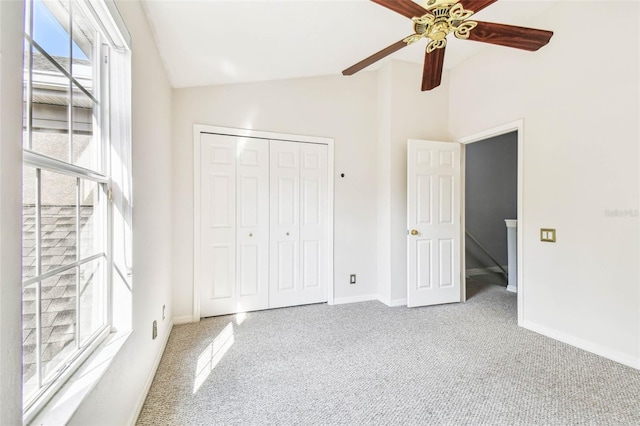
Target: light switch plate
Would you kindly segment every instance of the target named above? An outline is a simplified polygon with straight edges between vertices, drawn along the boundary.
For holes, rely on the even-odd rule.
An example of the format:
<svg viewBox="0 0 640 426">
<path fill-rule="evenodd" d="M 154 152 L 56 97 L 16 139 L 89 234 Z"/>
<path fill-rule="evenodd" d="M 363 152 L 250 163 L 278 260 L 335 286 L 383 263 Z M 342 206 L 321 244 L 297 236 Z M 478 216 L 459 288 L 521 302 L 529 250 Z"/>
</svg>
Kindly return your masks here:
<svg viewBox="0 0 640 426">
<path fill-rule="evenodd" d="M 541 228 L 540 231 L 540 240 L 543 242 L 556 242 L 556 229 L 548 228 Z"/>
</svg>

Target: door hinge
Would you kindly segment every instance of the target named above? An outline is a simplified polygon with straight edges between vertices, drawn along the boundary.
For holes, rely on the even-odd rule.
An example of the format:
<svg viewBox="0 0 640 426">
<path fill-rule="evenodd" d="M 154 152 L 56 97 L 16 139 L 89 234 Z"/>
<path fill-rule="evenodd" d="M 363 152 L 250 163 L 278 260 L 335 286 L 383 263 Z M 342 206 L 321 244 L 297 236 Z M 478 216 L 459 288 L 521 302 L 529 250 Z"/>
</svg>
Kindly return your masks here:
<svg viewBox="0 0 640 426">
<path fill-rule="evenodd" d="M 108 202 L 111 203 L 113 202 L 113 192 L 111 188 L 108 188 L 106 193 Z"/>
</svg>

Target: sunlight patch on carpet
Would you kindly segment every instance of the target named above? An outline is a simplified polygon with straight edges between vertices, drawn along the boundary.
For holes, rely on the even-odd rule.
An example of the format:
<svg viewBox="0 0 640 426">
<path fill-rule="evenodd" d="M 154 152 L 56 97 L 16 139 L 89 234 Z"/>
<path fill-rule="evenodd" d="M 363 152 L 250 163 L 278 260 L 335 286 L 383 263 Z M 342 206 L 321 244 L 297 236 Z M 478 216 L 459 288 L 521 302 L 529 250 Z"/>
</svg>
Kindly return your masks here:
<svg viewBox="0 0 640 426">
<path fill-rule="evenodd" d="M 235 341 L 234 336 L 233 324 L 229 323 L 209 345 L 205 349 L 199 356 L 196 367 L 193 394 L 196 394 L 200 388 Z"/>
</svg>

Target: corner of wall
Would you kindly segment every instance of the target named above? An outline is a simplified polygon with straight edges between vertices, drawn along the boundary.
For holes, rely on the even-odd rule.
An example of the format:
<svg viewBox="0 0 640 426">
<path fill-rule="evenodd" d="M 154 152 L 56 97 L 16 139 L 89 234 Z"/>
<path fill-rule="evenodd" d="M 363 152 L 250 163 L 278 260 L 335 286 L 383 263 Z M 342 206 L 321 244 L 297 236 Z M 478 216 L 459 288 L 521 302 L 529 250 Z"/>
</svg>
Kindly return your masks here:
<svg viewBox="0 0 640 426">
<path fill-rule="evenodd" d="M 387 300 L 391 298 L 391 264 L 390 226 L 391 214 L 390 210 L 391 196 L 391 189 L 390 185 L 391 175 L 390 153 L 391 149 L 391 107 L 392 85 L 392 63 L 387 63 L 377 72 L 378 84 L 377 103 L 378 107 L 377 116 L 377 160 L 376 164 L 377 172 L 377 228 L 376 232 L 377 240 L 377 259 L 376 263 L 377 273 L 377 294 Z"/>
<path fill-rule="evenodd" d="M 384 303 L 391 306 L 406 300 L 406 203 L 406 143 L 409 138 L 437 140 L 447 140 L 449 120 L 449 80 L 448 73 L 444 72 L 441 86 L 429 92 L 421 92 L 422 67 L 418 64 L 401 61 L 388 61 L 378 72 L 378 89 L 377 198 L 377 241 L 378 245 L 377 259 L 378 291 L 379 299 Z"/>
<path fill-rule="evenodd" d="M 22 119 L 22 60 L 24 1 L 1 1 L 0 6 L 0 95 L 1 100 L 0 109 L 0 192 L 0 271 L 0 359 L 0 423 L 22 424 L 22 370 L 21 301 L 22 297 L 21 274 L 21 221 Z"/>
<path fill-rule="evenodd" d="M 140 404 L 146 396 L 147 387 L 164 349 L 164 343 L 171 333 L 173 311 L 172 292 L 173 247 L 171 238 L 173 225 L 172 162 L 172 104 L 173 92 L 140 2 L 117 1 L 117 6 L 134 40 L 131 53 L 132 162 L 134 210 L 133 221 L 133 280 L 132 333 L 98 383 L 74 414 L 69 424 L 126 424 L 137 414 Z M 154 340 L 151 332 L 153 320 L 157 321 L 158 335 Z M 122 387 L 122 377 L 127 377 L 127 387 Z M 165 305 L 164 320 L 161 312 Z"/>
</svg>

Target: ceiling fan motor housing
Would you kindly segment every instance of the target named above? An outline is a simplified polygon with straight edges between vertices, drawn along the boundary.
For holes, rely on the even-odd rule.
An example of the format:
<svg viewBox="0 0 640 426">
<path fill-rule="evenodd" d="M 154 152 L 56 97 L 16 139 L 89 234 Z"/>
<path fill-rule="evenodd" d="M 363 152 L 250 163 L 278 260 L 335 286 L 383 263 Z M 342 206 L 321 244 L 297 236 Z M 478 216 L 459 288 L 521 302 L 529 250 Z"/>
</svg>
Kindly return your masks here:
<svg viewBox="0 0 640 426">
<path fill-rule="evenodd" d="M 467 38 L 469 31 L 475 27 L 477 23 L 470 21 L 466 21 L 474 12 L 466 10 L 460 5 L 450 1 L 436 2 L 427 9 L 427 13 L 423 16 L 411 18 L 414 22 L 414 30 L 415 34 L 405 39 L 408 45 L 422 38 L 427 38 L 432 41 L 428 45 L 427 52 L 431 52 L 437 48 L 444 48 L 446 45 L 446 39 L 447 35 L 453 32 L 457 38 Z"/>
<path fill-rule="evenodd" d="M 422 91 L 430 90 L 440 85 L 448 33 L 452 33 L 458 39 L 465 39 L 531 51 L 535 51 L 546 45 L 554 33 L 549 31 L 503 24 L 477 21 L 469 19 L 476 13 L 497 1 L 491 0 L 370 0 L 413 20 L 414 33 L 359 62 L 343 71 L 343 75 L 351 75 L 365 68 L 375 62 L 407 46 L 428 38 L 423 69 Z"/>
</svg>

